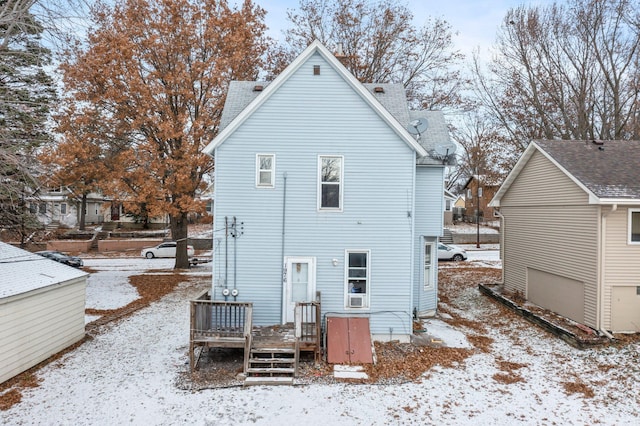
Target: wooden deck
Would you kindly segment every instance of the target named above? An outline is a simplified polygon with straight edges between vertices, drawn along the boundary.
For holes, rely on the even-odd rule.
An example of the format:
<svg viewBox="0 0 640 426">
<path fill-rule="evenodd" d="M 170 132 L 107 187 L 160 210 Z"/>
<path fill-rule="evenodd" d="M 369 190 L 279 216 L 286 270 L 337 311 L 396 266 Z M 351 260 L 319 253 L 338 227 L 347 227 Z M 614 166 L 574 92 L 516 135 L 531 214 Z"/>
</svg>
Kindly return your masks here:
<svg viewBox="0 0 640 426">
<path fill-rule="evenodd" d="M 191 372 L 196 369 L 202 351 L 209 347 L 230 348 L 244 348 L 244 371 L 247 376 L 261 376 L 278 377 L 277 383 L 282 383 L 282 375 L 296 376 L 297 372 L 300 352 L 313 352 L 316 362 L 320 359 L 321 348 L 320 303 L 318 294 L 318 301 L 297 303 L 295 313 L 295 323 L 269 326 L 252 326 L 253 303 L 237 302 L 211 301 L 208 290 L 191 302 L 190 361 Z M 202 347 L 197 357 L 196 347 Z M 260 383 L 265 384 L 263 379 Z"/>
</svg>

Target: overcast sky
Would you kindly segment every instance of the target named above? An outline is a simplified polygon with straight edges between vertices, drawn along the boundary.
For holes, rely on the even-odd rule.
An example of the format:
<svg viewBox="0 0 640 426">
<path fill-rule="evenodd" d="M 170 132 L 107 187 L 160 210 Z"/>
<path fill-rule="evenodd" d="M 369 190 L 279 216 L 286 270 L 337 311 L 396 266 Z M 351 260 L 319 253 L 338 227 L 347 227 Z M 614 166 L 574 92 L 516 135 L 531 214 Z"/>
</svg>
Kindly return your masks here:
<svg viewBox="0 0 640 426">
<path fill-rule="evenodd" d="M 413 12 L 416 26 L 422 26 L 430 16 L 443 18 L 451 24 L 454 31 L 458 33 L 454 40 L 457 48 L 467 55 L 475 48 L 479 46 L 484 50 L 490 47 L 495 39 L 496 31 L 505 15 L 508 9 L 522 5 L 547 5 L 555 2 L 552 0 L 403 0 Z M 298 0 L 255 0 L 256 3 L 267 10 L 266 22 L 270 29 L 269 34 L 275 38 L 282 38 L 282 30 L 289 26 L 286 16 L 287 9 L 298 8 Z"/>
</svg>

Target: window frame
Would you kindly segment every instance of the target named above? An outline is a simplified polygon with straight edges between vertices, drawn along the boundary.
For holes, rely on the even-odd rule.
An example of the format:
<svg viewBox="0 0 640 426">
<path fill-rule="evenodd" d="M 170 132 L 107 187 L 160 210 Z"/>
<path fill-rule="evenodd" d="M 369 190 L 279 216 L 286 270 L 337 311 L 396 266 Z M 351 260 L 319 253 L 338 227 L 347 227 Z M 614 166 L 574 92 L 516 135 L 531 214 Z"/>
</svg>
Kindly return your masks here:
<svg viewBox="0 0 640 426">
<path fill-rule="evenodd" d="M 276 159 L 276 155 L 267 153 L 257 153 L 256 156 L 255 182 L 256 188 L 265 189 L 275 188 L 275 181 Z M 271 169 L 261 169 L 261 157 L 271 157 L 272 162 L 271 165 Z M 267 172 L 268 170 L 271 174 L 271 178 L 269 183 L 261 183 L 260 176 L 262 172 Z"/>
<path fill-rule="evenodd" d="M 640 240 L 633 241 L 633 215 L 634 213 L 638 214 L 638 221 L 640 221 L 640 208 L 628 208 L 627 237 L 628 240 L 627 243 L 630 245 L 640 245 Z M 640 236 L 640 233 L 636 234 Z M 637 225 L 640 226 L 640 223 Z"/>
<path fill-rule="evenodd" d="M 437 271 L 437 253 L 440 244 L 435 241 L 429 240 L 423 237 L 422 252 L 422 277 L 423 291 L 432 291 L 435 287 L 435 271 Z M 427 265 L 426 261 L 427 257 L 427 246 L 430 246 L 430 257 L 429 270 L 427 274 Z"/>
<path fill-rule="evenodd" d="M 318 155 L 317 172 L 317 210 L 320 212 L 343 212 L 344 182 L 344 155 Z M 340 175 L 338 185 L 339 190 L 338 207 L 322 207 L 322 191 L 323 187 L 322 174 L 322 165 L 323 159 L 331 159 L 331 158 L 340 160 Z M 335 185 L 335 183 L 327 183 L 330 184 Z"/>
<path fill-rule="evenodd" d="M 371 249 L 346 249 L 344 257 L 344 288 L 345 298 L 344 302 L 346 310 L 366 310 L 370 308 L 371 284 Z M 351 268 L 349 264 L 349 254 L 366 254 L 366 263 L 365 272 L 366 276 L 364 278 L 366 291 L 363 293 L 354 293 L 350 292 L 349 283 L 350 285 L 349 275 L 349 271 Z M 363 296 L 363 302 L 361 307 L 351 307 L 349 302 L 352 294 L 361 295 Z"/>
</svg>

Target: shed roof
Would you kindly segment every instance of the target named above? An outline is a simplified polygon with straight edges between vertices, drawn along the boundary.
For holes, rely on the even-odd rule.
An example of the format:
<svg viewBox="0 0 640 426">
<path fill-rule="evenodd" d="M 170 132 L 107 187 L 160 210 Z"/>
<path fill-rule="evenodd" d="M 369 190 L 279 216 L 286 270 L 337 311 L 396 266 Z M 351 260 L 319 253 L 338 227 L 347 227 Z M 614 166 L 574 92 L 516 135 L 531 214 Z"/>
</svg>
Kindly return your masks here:
<svg viewBox="0 0 640 426">
<path fill-rule="evenodd" d="M 544 155 L 589 195 L 590 204 L 602 204 L 623 203 L 640 204 L 640 141 L 593 141 L 559 140 L 540 140 L 531 142 L 510 174 L 494 198 L 491 205 L 499 206 L 499 201 L 522 170 L 535 151 L 540 152 Z"/>
<path fill-rule="evenodd" d="M 2 242 L 0 242 L 0 299 L 67 282 L 87 275 L 87 273 L 72 267 L 54 261 Z"/>
</svg>

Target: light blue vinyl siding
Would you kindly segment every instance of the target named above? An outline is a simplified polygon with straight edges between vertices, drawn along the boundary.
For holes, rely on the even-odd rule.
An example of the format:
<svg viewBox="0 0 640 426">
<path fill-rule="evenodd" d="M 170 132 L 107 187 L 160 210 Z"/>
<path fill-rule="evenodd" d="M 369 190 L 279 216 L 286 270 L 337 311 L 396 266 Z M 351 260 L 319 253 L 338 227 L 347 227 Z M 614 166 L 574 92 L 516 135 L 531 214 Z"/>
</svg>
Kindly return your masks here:
<svg viewBox="0 0 640 426">
<path fill-rule="evenodd" d="M 425 312 L 436 309 L 437 301 L 437 259 L 433 266 L 436 270 L 434 275 L 434 285 L 428 290 L 424 291 L 424 250 L 425 238 L 429 241 L 437 241 L 436 237 L 440 237 L 442 233 L 444 192 L 444 168 L 432 166 L 419 166 L 416 172 L 416 211 L 414 247 L 416 259 L 414 263 L 414 294 L 413 298 L 414 306 L 418 312 Z M 433 248 L 437 250 L 437 245 Z"/>
<path fill-rule="evenodd" d="M 413 207 L 415 154 L 319 55 L 315 55 L 302 66 L 216 150 L 216 185 L 214 277 L 215 298 L 221 300 L 221 280 L 226 274 L 228 286 L 233 287 L 233 270 L 237 270 L 236 285 L 239 292 L 238 300 L 254 302 L 254 324 L 276 324 L 282 321 L 282 256 L 316 257 L 316 290 L 322 292 L 322 314 L 333 313 L 366 314 L 371 316 L 372 334 L 411 334 Z M 344 157 L 343 212 L 317 211 L 317 171 L 319 155 L 335 155 Z M 345 250 L 370 250 L 370 307 L 366 309 L 345 309 Z M 257 153 L 272 153 L 277 157 L 274 189 L 255 189 L 255 159 Z M 225 216 L 243 224 L 243 234 L 236 240 L 228 238 L 228 266 L 225 273 Z M 283 206 L 286 211 L 284 235 L 285 246 L 282 254 L 283 222 Z M 321 65 L 320 76 L 313 76 L 313 65 Z M 286 172 L 286 204 L 284 201 Z"/>
</svg>

